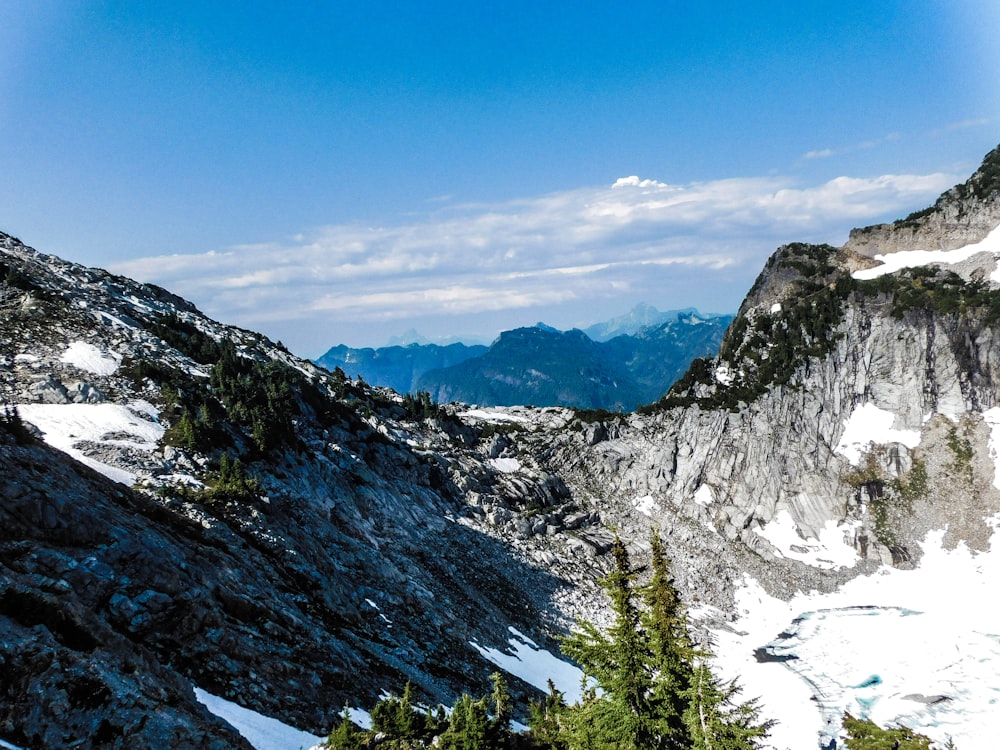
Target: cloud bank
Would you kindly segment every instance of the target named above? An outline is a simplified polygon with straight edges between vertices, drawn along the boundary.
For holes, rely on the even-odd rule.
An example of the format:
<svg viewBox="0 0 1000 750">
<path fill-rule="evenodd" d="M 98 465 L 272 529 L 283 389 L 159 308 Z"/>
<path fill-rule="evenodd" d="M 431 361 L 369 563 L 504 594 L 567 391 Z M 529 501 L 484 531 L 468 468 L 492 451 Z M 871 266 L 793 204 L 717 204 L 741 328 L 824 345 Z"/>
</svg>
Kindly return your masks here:
<svg viewBox="0 0 1000 750">
<path fill-rule="evenodd" d="M 840 177 L 819 185 L 802 186 L 784 177 L 738 178 L 679 185 L 628 175 L 605 187 L 584 188 L 498 203 L 453 205 L 392 226 L 335 225 L 318 228 L 283 242 L 236 246 L 221 251 L 140 258 L 114 266 L 113 271 L 164 286 L 189 298 L 214 317 L 266 332 L 304 353 L 316 353 L 335 343 L 378 345 L 387 333 L 418 325 L 435 328 L 430 334 L 467 333 L 471 321 L 501 329 L 554 315 L 556 325 L 586 324 L 622 312 L 642 300 L 662 307 L 695 305 L 707 310 L 734 310 L 768 255 L 780 244 L 796 240 L 842 243 L 851 227 L 903 214 L 927 204 L 957 180 L 954 175 L 888 175 L 871 178 Z"/>
</svg>

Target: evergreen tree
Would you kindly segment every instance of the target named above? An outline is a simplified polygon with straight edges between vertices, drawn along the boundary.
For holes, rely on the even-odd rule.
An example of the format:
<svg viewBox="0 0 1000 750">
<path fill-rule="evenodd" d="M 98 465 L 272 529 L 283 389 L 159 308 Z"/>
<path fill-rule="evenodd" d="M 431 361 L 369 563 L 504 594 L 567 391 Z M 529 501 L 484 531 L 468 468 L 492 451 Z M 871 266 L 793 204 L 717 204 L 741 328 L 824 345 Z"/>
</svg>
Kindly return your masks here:
<svg viewBox="0 0 1000 750">
<path fill-rule="evenodd" d="M 890 729 L 882 729 L 873 722 L 869 720 L 855 718 L 848 713 L 844 715 L 843 726 L 848 735 L 845 739 L 845 747 L 849 750 L 931 750 L 931 740 L 927 737 L 905 727 L 901 727 Z M 950 739 L 947 746 L 954 747 Z"/>
<path fill-rule="evenodd" d="M 224 452 L 220 458 L 219 470 L 213 486 L 206 494 L 206 500 L 210 502 L 220 501 L 229 502 L 250 502 L 258 498 L 262 490 L 260 483 L 257 478 L 248 476 L 239 458 L 232 458 Z"/>
<path fill-rule="evenodd" d="M 416 739 L 424 732 L 426 725 L 423 721 L 424 716 L 414 710 L 412 684 L 408 681 L 404 688 L 402 696 L 391 695 L 379 701 L 371 712 L 373 730 L 377 733 L 383 733 L 390 740 L 398 743 L 403 747 L 407 743 Z"/>
<path fill-rule="evenodd" d="M 349 708 L 345 707 L 340 724 L 330 733 L 325 746 L 328 750 L 360 750 L 363 748 L 362 737 L 362 733 L 357 730 L 351 720 Z"/>
<path fill-rule="evenodd" d="M 441 734 L 439 747 L 443 750 L 488 750 L 488 730 L 489 724 L 486 703 L 486 699 L 474 699 L 467 694 L 463 694 L 453 708 L 447 730 Z"/>
<path fill-rule="evenodd" d="M 554 750 L 566 750 L 567 746 L 566 739 L 563 735 L 563 727 L 566 715 L 567 709 L 563 693 L 556 688 L 554 682 L 549 678 L 547 695 L 543 698 L 530 704 L 529 709 L 528 723 L 532 740 L 536 747 L 547 748 Z"/>
<path fill-rule="evenodd" d="M 762 721 L 756 699 L 744 702 L 737 702 L 740 689 L 735 680 L 727 683 L 720 682 L 713 674 L 702 659 L 694 668 L 690 685 L 683 695 L 687 702 L 683 717 L 688 733 L 692 750 L 756 750 L 767 736 L 774 722 L 770 720 Z"/>
<path fill-rule="evenodd" d="M 617 536 L 611 549 L 615 568 L 601 582 L 611 601 L 614 623 L 606 636 L 591 623 L 582 623 L 581 629 L 563 641 L 563 651 L 579 663 L 585 674 L 594 677 L 603 692 L 602 696 L 586 701 L 574 710 L 570 723 L 577 729 L 578 741 L 570 740 L 571 747 L 613 747 L 646 750 L 655 746 L 653 721 L 649 698 L 651 686 L 651 662 L 648 635 L 642 627 L 634 587 L 635 574 L 631 567 L 626 547 Z M 589 737 L 591 728 L 597 733 L 593 739 Z"/>
<path fill-rule="evenodd" d="M 509 742 L 511 731 L 511 721 L 513 713 L 512 701 L 507 684 L 500 672 L 493 672 L 490 676 L 492 686 L 493 718 L 491 724 L 491 733 L 494 740 L 493 744 L 499 747 L 505 747 Z"/>
<path fill-rule="evenodd" d="M 684 747 L 687 730 L 682 716 L 686 706 L 685 692 L 690 687 L 693 669 L 692 665 L 694 650 L 689 637 L 686 618 L 680 598 L 669 570 L 669 562 L 661 536 L 654 531 L 651 536 L 652 578 L 642 591 L 645 606 L 642 621 L 648 634 L 652 663 L 655 673 L 650 702 L 655 718 L 655 733 L 665 747 Z"/>
</svg>

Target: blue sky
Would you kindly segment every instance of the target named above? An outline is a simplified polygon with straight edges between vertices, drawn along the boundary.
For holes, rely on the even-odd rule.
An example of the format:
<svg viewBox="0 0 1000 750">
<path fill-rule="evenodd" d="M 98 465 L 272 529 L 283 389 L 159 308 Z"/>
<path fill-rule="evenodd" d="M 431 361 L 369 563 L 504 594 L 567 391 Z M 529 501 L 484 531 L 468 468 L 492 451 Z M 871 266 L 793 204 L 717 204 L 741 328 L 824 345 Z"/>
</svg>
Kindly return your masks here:
<svg viewBox="0 0 1000 750">
<path fill-rule="evenodd" d="M 558 327 L 582 326 L 622 313 L 641 300 L 662 308 L 694 305 L 706 311 L 733 311 L 771 250 L 786 240 L 844 242 L 850 227 L 891 219 L 928 204 L 943 189 L 965 178 L 1000 140 L 1000 14 L 993 0 L 765 3 L 427 2 L 234 3 L 56 2 L 0 1 L 0 228 L 43 251 L 166 285 L 217 318 L 263 331 L 309 357 L 334 344 L 377 345 L 413 326 L 428 337 L 481 335 L 542 320 Z"/>
</svg>

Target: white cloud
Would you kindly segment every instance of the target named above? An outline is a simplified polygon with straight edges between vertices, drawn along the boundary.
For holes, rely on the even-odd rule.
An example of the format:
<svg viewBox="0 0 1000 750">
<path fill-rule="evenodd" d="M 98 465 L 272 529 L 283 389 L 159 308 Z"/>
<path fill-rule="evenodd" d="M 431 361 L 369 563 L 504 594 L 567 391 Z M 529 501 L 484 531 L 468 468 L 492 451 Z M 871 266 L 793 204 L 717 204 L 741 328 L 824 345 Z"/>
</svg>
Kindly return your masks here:
<svg viewBox="0 0 1000 750">
<path fill-rule="evenodd" d="M 263 330 L 303 349 L 342 342 L 372 322 L 466 315 L 487 311 L 538 310 L 534 320 L 558 306 L 574 306 L 598 321 L 601 302 L 614 299 L 617 313 L 640 301 L 670 305 L 669 292 L 679 305 L 695 304 L 707 309 L 734 309 L 765 259 L 779 244 L 797 240 L 841 243 L 851 227 L 922 207 L 957 180 L 954 175 L 934 174 L 859 178 L 841 177 L 816 186 L 801 186 L 788 177 L 742 178 L 678 185 L 633 176 L 619 179 L 610 186 L 578 189 L 499 203 L 446 206 L 415 220 L 388 226 L 332 225 L 301 233 L 283 243 L 243 245 L 216 252 L 143 258 L 119 264 L 112 270 L 162 285 L 189 298 L 215 317 Z"/>
<path fill-rule="evenodd" d="M 847 154 L 862 150 L 866 150 L 874 148 L 886 143 L 894 142 L 900 140 L 900 134 L 896 132 L 891 132 L 881 137 L 860 142 L 837 149 L 830 148 L 826 148 L 811 150 L 802 155 L 802 160 L 824 159 Z"/>
<path fill-rule="evenodd" d="M 931 136 L 940 136 L 948 133 L 984 126 L 991 123 L 990 118 L 974 118 L 950 123 L 940 128 L 931 131 Z"/>
</svg>

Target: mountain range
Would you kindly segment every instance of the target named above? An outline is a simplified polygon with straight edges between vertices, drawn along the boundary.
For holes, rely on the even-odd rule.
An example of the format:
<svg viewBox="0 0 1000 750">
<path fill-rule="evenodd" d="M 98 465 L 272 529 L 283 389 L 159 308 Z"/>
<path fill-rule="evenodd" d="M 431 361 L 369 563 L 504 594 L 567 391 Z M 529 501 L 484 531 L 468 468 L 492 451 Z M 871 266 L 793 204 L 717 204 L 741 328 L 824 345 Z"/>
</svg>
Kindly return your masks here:
<svg viewBox="0 0 1000 750">
<path fill-rule="evenodd" d="M 1000 466 L 1000 152 L 997 148 L 974 174 L 929 207 L 896 222 L 855 230 L 843 247 L 794 243 L 775 250 L 713 356 L 696 359 L 668 392 L 635 412 L 616 414 L 550 406 L 486 407 L 409 398 L 300 359 L 262 335 L 213 321 L 169 291 L 41 253 L 0 234 L 0 741 L 19 748 L 268 747 L 238 717 L 272 718 L 306 733 L 284 747 L 326 736 L 346 706 L 364 707 L 409 682 L 418 703 L 452 705 L 460 693 L 487 694 L 492 670 L 507 672 L 518 720 L 551 678 L 570 700 L 580 695 L 581 674 L 560 655 L 558 639 L 582 619 L 606 627 L 609 604 L 597 581 L 611 570 L 615 535 L 627 545 L 641 582 L 648 575 L 650 526 L 659 530 L 697 639 L 777 724 L 769 742 L 774 748 L 837 747 L 844 713 L 907 726 L 966 750 L 993 748 L 1000 724 L 994 704 L 1000 666 L 994 599 L 1000 572 Z M 585 334 L 540 332 L 574 341 Z"/>
<path fill-rule="evenodd" d="M 733 316 L 703 315 L 692 309 L 661 312 L 643 303 L 624 316 L 582 330 L 560 331 L 544 324 L 503 332 L 488 348 L 455 343 L 444 347 L 432 344 L 354 349 L 339 344 L 314 361 L 329 370 L 338 368 L 351 377 L 361 376 L 369 384 L 389 387 L 401 393 L 427 392 L 438 402 L 456 401 L 486 406 L 527 404 L 622 411 L 657 400 L 684 373 L 693 358 L 714 355 Z"/>
</svg>

